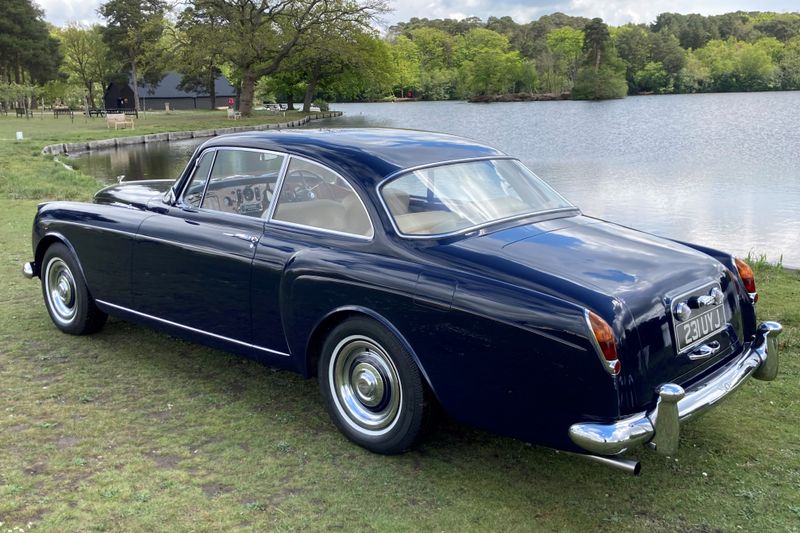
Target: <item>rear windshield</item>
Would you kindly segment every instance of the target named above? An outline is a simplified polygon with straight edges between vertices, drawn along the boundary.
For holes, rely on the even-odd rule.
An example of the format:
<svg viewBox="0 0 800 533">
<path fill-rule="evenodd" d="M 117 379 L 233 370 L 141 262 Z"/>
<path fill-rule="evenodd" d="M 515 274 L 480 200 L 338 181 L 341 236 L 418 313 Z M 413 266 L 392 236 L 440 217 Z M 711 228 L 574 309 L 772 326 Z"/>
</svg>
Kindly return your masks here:
<svg viewBox="0 0 800 533">
<path fill-rule="evenodd" d="M 399 231 L 405 235 L 422 236 L 448 234 L 506 219 L 548 211 L 575 208 L 516 159 L 498 159 L 473 161 L 426 168 L 398 176 L 381 187 L 381 194 Z"/>
</svg>

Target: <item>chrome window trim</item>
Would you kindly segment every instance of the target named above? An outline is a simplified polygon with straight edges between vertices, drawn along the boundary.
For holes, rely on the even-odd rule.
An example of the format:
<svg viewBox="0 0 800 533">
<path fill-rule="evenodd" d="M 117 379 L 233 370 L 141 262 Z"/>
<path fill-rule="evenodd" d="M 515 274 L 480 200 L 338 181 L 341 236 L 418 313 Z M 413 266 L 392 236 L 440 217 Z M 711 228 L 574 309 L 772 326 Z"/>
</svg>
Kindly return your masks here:
<svg viewBox="0 0 800 533">
<path fill-rule="evenodd" d="M 185 183 L 176 203 L 180 207 L 186 207 L 190 209 L 201 209 L 201 207 L 207 191 L 210 175 L 213 169 L 216 159 L 217 152 L 215 148 L 210 148 L 201 152 L 196 159 L 192 171 L 185 181 Z M 194 177 L 193 172 L 197 169 L 202 158 L 213 152 L 210 165 L 203 182 L 203 188 L 198 206 L 196 207 L 192 206 L 186 202 L 184 197 L 189 185 L 192 183 Z"/>
<path fill-rule="evenodd" d="M 226 146 L 212 146 L 202 151 L 195 160 L 196 161 L 206 153 L 213 151 L 214 155 L 206 180 L 201 201 L 201 206 L 207 192 L 210 181 L 210 177 L 215 165 L 218 151 L 246 151 L 251 152 L 264 153 L 283 157 L 282 165 L 278 172 L 278 177 L 276 180 L 276 192 L 281 184 L 282 173 L 285 172 L 288 162 L 291 156 L 287 153 L 264 149 L 246 147 Z M 183 208 L 187 208 L 193 211 L 207 213 L 220 213 L 242 217 L 249 220 L 259 219 L 264 220 L 263 216 L 256 217 L 201 207 L 188 206 L 183 200 L 183 195 L 191 179 L 190 175 L 185 181 L 179 198 L 177 207 Z M 274 195 L 267 210 L 272 209 L 275 202 L 275 195 Z"/>
<path fill-rule="evenodd" d="M 361 240 L 370 241 L 374 239 L 375 235 L 375 225 L 363 199 L 357 190 L 352 184 L 351 181 L 329 167 L 315 160 L 304 157 L 290 154 L 284 172 L 279 181 L 280 187 L 277 191 L 275 197 L 276 199 L 268 214 L 267 223 L 282 226 L 307 229 L 312 231 L 349 237 Z M 306 162 L 314 164 L 330 172 L 347 184 L 355 195 L 363 209 L 366 215 L 370 225 L 370 235 L 362 235 L 323 228 L 275 219 L 274 214 L 283 188 L 290 163 L 292 159 L 296 159 Z"/>
<path fill-rule="evenodd" d="M 451 232 L 426 235 L 407 234 L 402 232 L 397 225 L 394 217 L 384 199 L 382 193 L 382 188 L 390 181 L 403 175 L 426 169 L 457 164 L 494 160 L 511 160 L 521 162 L 518 158 L 504 155 L 502 156 L 488 156 L 473 158 L 453 160 L 416 166 L 392 173 L 382 180 L 376 186 L 377 196 L 386 213 L 395 232 L 399 237 L 410 240 L 427 240 L 444 238 L 467 234 L 496 224 L 525 218 L 543 216 L 560 213 L 573 212 L 581 213 L 580 209 L 564 198 L 540 177 L 541 182 L 572 206 L 539 211 L 532 211 L 486 222 Z"/>
<path fill-rule="evenodd" d="M 97 299 L 97 303 L 119 310 L 131 313 L 141 317 L 148 318 L 166 324 L 184 329 L 193 332 L 209 336 L 221 340 L 234 343 L 243 346 L 263 351 L 271 354 L 289 357 L 291 354 L 272 349 L 267 348 L 242 341 L 221 335 L 209 332 L 192 327 L 148 314 L 108 302 L 103 300 Z"/>
</svg>

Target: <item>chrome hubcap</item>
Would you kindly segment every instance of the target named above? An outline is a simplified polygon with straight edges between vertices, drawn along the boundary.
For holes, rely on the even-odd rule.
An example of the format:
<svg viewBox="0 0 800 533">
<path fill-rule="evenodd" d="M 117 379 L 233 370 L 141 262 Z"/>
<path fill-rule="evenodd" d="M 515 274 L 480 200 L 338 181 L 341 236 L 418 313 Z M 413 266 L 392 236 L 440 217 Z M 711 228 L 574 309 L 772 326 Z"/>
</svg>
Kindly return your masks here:
<svg viewBox="0 0 800 533">
<path fill-rule="evenodd" d="M 371 435 L 380 435 L 390 430 L 396 422 L 401 408 L 402 393 L 397 369 L 385 350 L 375 340 L 362 336 L 351 336 L 341 341 L 336 347 L 329 366 L 329 380 L 336 406 L 348 424 L 363 433 Z"/>
<path fill-rule="evenodd" d="M 54 258 L 47 265 L 45 274 L 47 299 L 54 314 L 54 318 L 62 324 L 68 324 L 74 319 L 77 311 L 76 304 L 76 294 L 74 277 L 65 262 L 59 258 Z"/>
</svg>

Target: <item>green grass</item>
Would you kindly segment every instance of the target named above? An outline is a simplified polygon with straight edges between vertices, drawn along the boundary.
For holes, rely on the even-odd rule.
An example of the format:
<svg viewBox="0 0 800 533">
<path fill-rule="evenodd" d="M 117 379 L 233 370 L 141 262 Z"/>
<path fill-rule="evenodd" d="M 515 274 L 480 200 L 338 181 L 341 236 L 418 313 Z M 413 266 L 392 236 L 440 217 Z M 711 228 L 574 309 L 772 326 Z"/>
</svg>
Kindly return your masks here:
<svg viewBox="0 0 800 533">
<path fill-rule="evenodd" d="M 47 531 L 233 531 L 296 530 L 487 531 L 510 530 L 637 531 L 799 531 L 800 523 L 800 274 L 765 264 L 755 266 L 761 297 L 759 317 L 784 323 L 780 378 L 770 383 L 751 381 L 722 405 L 685 427 L 678 458 L 665 458 L 642 448 L 631 455 L 643 461 L 643 477 L 634 478 L 570 455 L 473 430 L 447 420 L 415 450 L 398 457 L 376 456 L 349 443 L 330 423 L 314 382 L 112 318 L 97 336 L 74 337 L 58 333 L 46 314 L 37 280 L 25 280 L 20 273 L 20 263 L 30 259 L 30 226 L 37 200 L 15 199 L 7 189 L 0 207 L 0 403 L 0 532 L 19 527 Z M 52 163 L 38 155 L 35 142 L 25 151 L 43 173 L 35 175 L 51 197 L 88 197 L 96 185 L 72 172 L 54 178 Z M 20 172 L 20 166 L 7 166 L 7 145 L 1 142 L 0 163 L 5 172 Z M 0 187 L 7 187 L 8 174 L 1 175 Z"/>
</svg>

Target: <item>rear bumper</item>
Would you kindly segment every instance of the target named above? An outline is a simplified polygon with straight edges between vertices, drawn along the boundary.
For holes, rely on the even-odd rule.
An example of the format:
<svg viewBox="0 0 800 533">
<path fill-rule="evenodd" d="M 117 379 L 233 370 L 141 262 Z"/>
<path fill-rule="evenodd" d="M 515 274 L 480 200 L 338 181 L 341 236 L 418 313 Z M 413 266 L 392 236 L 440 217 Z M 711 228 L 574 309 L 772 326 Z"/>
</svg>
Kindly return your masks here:
<svg viewBox="0 0 800 533">
<path fill-rule="evenodd" d="M 699 383 L 686 390 L 676 384 L 668 383 L 660 386 L 658 390 L 659 397 L 655 409 L 630 416 L 613 423 L 578 423 L 571 426 L 568 432 L 572 442 L 589 452 L 601 455 L 616 455 L 638 445 L 648 444 L 662 454 L 674 454 L 677 450 L 681 423 L 704 412 L 724 399 L 751 377 L 769 381 L 775 379 L 778 369 L 778 351 L 776 339 L 782 331 L 782 326 L 775 322 L 765 322 L 759 325 L 755 339 L 746 345 L 740 356 Z"/>
</svg>

